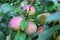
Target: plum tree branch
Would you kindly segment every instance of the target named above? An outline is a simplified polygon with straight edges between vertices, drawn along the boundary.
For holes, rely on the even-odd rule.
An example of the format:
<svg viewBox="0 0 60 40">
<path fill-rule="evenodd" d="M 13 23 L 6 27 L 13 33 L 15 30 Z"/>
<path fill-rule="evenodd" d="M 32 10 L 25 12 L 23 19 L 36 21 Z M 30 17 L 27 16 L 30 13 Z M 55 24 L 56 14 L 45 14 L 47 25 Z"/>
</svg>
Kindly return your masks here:
<svg viewBox="0 0 60 40">
<path fill-rule="evenodd" d="M 30 9 L 31 11 L 31 6 L 33 2 L 33 0 L 32 0 L 30 4 L 29 3 L 30 7 L 29 5 L 29 10 L 26 15 L 26 19 L 28 19 L 29 13 Z"/>
</svg>

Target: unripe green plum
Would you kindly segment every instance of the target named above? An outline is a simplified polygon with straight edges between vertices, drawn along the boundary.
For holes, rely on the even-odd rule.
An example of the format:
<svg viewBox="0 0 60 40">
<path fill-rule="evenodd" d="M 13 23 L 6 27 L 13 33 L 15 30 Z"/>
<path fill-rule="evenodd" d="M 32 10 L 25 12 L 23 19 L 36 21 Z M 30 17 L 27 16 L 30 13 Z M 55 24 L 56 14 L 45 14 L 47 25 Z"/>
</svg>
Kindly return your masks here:
<svg viewBox="0 0 60 40">
<path fill-rule="evenodd" d="M 27 35 L 31 35 L 35 33 L 37 31 L 37 27 L 35 23 L 31 22 L 29 22 L 28 26 L 25 31 Z"/>
<path fill-rule="evenodd" d="M 23 7 L 23 10 L 26 10 L 28 12 L 29 10 L 29 15 L 34 15 L 35 13 L 35 8 L 31 5 L 27 5 Z"/>
<path fill-rule="evenodd" d="M 37 33 L 38 35 L 42 33 L 44 29 L 43 26 L 41 26 L 37 29 Z"/>
<path fill-rule="evenodd" d="M 10 28 L 14 30 L 15 31 L 19 30 L 20 28 L 20 23 L 22 20 L 22 18 L 20 17 L 15 17 L 11 19 L 8 25 L 9 27 Z"/>
<path fill-rule="evenodd" d="M 37 21 L 41 24 L 39 25 L 43 25 L 45 21 L 45 20 L 49 15 L 50 17 L 50 13 L 45 13 L 41 14 L 37 16 Z"/>
<path fill-rule="evenodd" d="M 60 40 L 60 34 L 56 39 L 56 40 Z"/>
</svg>

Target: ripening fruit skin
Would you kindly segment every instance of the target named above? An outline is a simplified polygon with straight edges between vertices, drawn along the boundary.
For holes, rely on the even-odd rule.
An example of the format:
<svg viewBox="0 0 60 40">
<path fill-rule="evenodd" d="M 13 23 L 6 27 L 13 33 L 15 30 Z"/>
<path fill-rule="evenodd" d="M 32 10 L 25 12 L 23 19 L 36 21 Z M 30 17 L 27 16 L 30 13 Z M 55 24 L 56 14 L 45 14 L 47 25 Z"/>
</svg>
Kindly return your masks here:
<svg viewBox="0 0 60 40">
<path fill-rule="evenodd" d="M 35 14 L 35 8 L 32 5 L 27 5 L 23 7 L 23 10 L 26 10 L 27 12 L 29 11 L 29 15 L 34 15 Z M 32 7 L 30 8 L 30 7 Z M 30 11 L 29 10 L 30 10 Z"/>
<path fill-rule="evenodd" d="M 33 22 L 29 22 L 28 26 L 25 31 L 25 32 L 27 35 L 31 35 L 35 33 L 37 31 L 37 27 Z"/>
<path fill-rule="evenodd" d="M 22 20 L 22 18 L 20 17 L 15 17 L 11 19 L 8 25 L 9 27 L 10 28 L 14 30 L 15 31 L 19 30 L 20 28 L 20 23 Z"/>
<path fill-rule="evenodd" d="M 45 20 L 49 15 L 50 17 L 50 13 L 45 13 L 41 14 L 37 16 L 37 21 L 41 24 L 39 25 L 43 25 L 45 21 Z"/>
<path fill-rule="evenodd" d="M 56 39 L 56 40 L 60 40 L 60 34 Z"/>
<path fill-rule="evenodd" d="M 41 26 L 37 29 L 37 33 L 38 35 L 42 33 L 44 29 L 43 26 Z"/>
</svg>

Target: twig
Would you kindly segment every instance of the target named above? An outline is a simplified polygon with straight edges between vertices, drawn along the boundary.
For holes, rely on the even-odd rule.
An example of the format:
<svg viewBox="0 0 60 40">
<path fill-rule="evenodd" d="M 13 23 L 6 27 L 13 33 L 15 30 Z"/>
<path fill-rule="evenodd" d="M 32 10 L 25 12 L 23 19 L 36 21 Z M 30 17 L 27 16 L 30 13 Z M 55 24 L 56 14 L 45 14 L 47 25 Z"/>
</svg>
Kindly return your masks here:
<svg viewBox="0 0 60 40">
<path fill-rule="evenodd" d="M 28 16 L 31 9 L 31 6 L 33 2 L 33 0 L 32 0 L 30 4 L 29 3 L 30 7 L 29 5 L 29 10 L 26 15 L 26 19 L 28 19 Z"/>
</svg>

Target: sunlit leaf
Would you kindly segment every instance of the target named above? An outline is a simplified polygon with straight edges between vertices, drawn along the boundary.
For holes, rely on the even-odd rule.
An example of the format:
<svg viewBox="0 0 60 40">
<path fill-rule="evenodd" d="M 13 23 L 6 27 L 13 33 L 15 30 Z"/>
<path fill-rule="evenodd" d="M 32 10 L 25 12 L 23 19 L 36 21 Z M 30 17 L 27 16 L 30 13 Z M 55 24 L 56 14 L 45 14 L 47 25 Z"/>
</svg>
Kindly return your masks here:
<svg viewBox="0 0 60 40">
<path fill-rule="evenodd" d="M 11 35 L 8 35 L 6 38 L 6 40 L 11 40 Z"/>
<path fill-rule="evenodd" d="M 56 25 L 52 27 L 51 28 L 46 30 L 43 32 L 42 33 L 41 35 L 40 33 L 38 40 L 45 40 L 51 36 L 56 30 L 60 29 L 60 25 Z"/>
<path fill-rule="evenodd" d="M 20 24 L 22 29 L 23 30 L 25 30 L 28 26 L 28 22 L 30 21 L 26 20 L 22 20 Z"/>
<path fill-rule="evenodd" d="M 60 21 L 60 12 L 55 12 L 57 13 L 52 14 L 46 19 L 45 23 L 49 23 L 58 21 L 59 19 Z"/>
<path fill-rule="evenodd" d="M 15 36 L 15 40 L 26 40 L 26 34 L 23 32 L 18 31 L 16 35 Z"/>
</svg>

